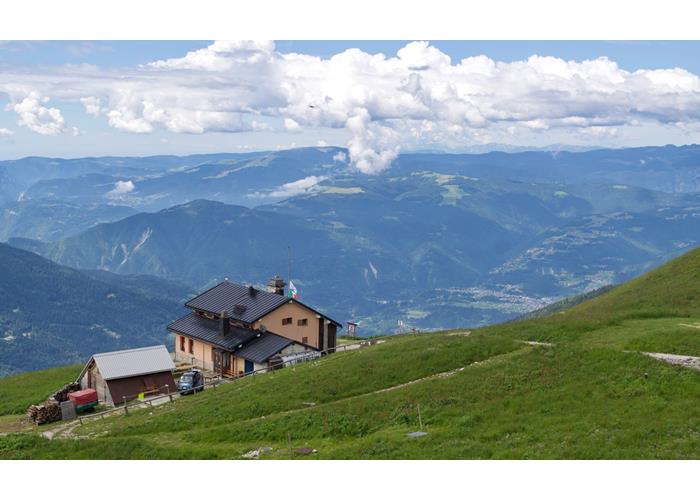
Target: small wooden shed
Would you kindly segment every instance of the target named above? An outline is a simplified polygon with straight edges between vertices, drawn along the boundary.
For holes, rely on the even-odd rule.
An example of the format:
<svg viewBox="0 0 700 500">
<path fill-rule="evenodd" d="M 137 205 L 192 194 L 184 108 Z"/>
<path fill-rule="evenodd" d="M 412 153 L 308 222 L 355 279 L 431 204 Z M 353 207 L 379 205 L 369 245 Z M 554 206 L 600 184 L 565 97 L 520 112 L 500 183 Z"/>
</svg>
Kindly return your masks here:
<svg viewBox="0 0 700 500">
<path fill-rule="evenodd" d="M 173 374 L 175 367 L 170 355 L 164 345 L 157 346 L 94 354 L 86 364 L 79 377 L 81 389 L 91 388 L 96 390 L 100 401 L 110 404 L 117 404 L 137 398 L 140 393 L 154 394 L 172 392 L 176 390 Z"/>
</svg>

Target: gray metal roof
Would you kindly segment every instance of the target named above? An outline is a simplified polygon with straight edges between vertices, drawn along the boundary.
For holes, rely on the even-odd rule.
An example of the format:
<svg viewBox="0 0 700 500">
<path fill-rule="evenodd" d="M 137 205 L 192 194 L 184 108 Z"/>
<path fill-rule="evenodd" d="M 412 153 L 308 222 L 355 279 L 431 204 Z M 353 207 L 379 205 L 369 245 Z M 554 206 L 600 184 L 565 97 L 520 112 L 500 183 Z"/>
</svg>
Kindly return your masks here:
<svg viewBox="0 0 700 500">
<path fill-rule="evenodd" d="M 259 337 L 253 340 L 237 352 L 236 355 L 258 363 L 263 363 L 286 347 L 294 343 L 294 341 L 290 339 L 268 332 L 266 332 Z"/>
<path fill-rule="evenodd" d="M 227 350 L 232 351 L 236 349 L 239 345 L 248 341 L 257 336 L 260 332 L 253 330 L 231 326 L 227 335 L 223 336 L 219 329 L 219 320 L 208 319 L 200 316 L 194 313 L 191 313 L 170 324 L 167 329 L 174 332 L 179 333 L 210 343 Z"/>
<path fill-rule="evenodd" d="M 249 287 L 228 281 L 224 281 L 187 302 L 185 305 L 190 308 L 197 309 L 216 314 L 220 314 L 224 309 L 230 317 L 247 323 L 251 323 L 290 300 L 290 298 L 281 295 L 255 289 L 252 294 Z"/>
<path fill-rule="evenodd" d="M 172 371 L 176 368 L 164 344 L 156 346 L 95 354 L 92 357 L 96 363 L 100 373 L 105 380 L 115 379 L 161 372 L 166 371 Z"/>
<path fill-rule="evenodd" d="M 341 324 L 305 304 L 286 296 L 255 289 L 254 293 L 251 293 L 250 287 L 228 281 L 224 281 L 188 301 L 185 306 L 191 308 L 219 315 L 224 309 L 232 319 L 236 319 L 250 324 L 288 302 L 295 302 L 336 324 L 339 328 L 343 328 Z"/>
</svg>

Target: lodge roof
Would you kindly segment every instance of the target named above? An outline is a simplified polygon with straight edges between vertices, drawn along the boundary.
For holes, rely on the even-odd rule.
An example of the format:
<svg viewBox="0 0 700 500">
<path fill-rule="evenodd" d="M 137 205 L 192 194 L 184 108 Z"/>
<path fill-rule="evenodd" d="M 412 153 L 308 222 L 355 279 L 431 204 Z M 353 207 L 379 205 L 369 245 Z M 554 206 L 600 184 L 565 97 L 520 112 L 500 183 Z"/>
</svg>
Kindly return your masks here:
<svg viewBox="0 0 700 500">
<path fill-rule="evenodd" d="M 259 363 L 263 363 L 276 354 L 288 346 L 294 343 L 293 340 L 280 336 L 270 332 L 267 332 L 249 343 L 236 353 L 237 356 Z"/>
<path fill-rule="evenodd" d="M 185 306 L 192 309 L 203 311 L 218 315 L 225 310 L 230 318 L 251 324 L 288 302 L 295 302 L 323 317 L 342 328 L 340 323 L 324 315 L 312 308 L 292 298 L 232 282 L 226 280 L 207 290 L 201 294 L 188 301 Z"/>
<path fill-rule="evenodd" d="M 164 344 L 156 346 L 109 352 L 94 354 L 87 363 L 79 378 L 81 378 L 93 359 L 101 375 L 106 380 L 124 378 L 168 371 L 171 372 L 176 368 Z"/>
<path fill-rule="evenodd" d="M 218 314 L 225 310 L 231 318 L 247 323 L 251 323 L 287 302 L 289 298 L 281 295 L 255 289 L 252 293 L 250 287 L 228 281 L 224 281 L 188 301 L 185 306 L 190 308 Z"/>
<path fill-rule="evenodd" d="M 266 332 L 231 326 L 228 334 L 224 335 L 219 331 L 219 321 L 205 318 L 194 313 L 190 314 L 177 320 L 168 326 L 168 330 L 212 344 L 227 351 L 236 352 L 236 355 L 255 362 L 261 363 L 267 360 L 272 356 L 293 343 L 295 341 L 270 332 Z"/>
<path fill-rule="evenodd" d="M 247 342 L 259 335 L 261 332 L 252 329 L 230 326 L 228 334 L 224 335 L 219 328 L 219 320 L 213 320 L 198 315 L 193 312 L 169 324 L 167 330 L 183 334 L 188 336 L 217 346 L 230 351 L 236 350 L 238 346 Z"/>
</svg>

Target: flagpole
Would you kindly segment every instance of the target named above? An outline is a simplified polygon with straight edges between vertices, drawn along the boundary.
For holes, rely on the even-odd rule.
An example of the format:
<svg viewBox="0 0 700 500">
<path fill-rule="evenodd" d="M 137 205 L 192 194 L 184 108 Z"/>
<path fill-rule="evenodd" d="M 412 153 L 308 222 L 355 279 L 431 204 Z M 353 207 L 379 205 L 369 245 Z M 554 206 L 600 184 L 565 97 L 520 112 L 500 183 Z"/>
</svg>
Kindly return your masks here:
<svg viewBox="0 0 700 500">
<path fill-rule="evenodd" d="M 288 245 L 288 279 L 287 281 L 288 287 L 291 283 L 291 276 L 292 256 L 291 245 Z"/>
</svg>

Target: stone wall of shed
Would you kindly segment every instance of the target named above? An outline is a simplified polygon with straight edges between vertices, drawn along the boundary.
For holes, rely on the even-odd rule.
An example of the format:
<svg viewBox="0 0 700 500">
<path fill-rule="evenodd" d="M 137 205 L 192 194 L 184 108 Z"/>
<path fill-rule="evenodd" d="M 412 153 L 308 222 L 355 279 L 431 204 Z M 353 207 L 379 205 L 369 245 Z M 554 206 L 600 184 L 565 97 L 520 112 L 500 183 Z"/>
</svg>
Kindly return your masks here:
<svg viewBox="0 0 700 500">
<path fill-rule="evenodd" d="M 91 362 L 90 366 L 88 367 L 80 381 L 81 389 L 92 388 L 96 390 L 99 401 L 109 404 L 113 404 L 108 388 L 107 383 L 103 378 L 94 362 Z"/>
</svg>

